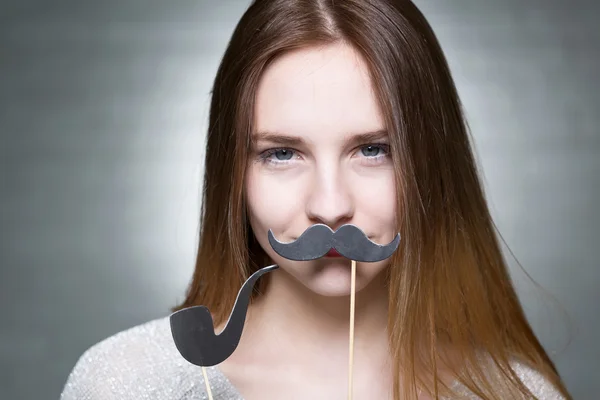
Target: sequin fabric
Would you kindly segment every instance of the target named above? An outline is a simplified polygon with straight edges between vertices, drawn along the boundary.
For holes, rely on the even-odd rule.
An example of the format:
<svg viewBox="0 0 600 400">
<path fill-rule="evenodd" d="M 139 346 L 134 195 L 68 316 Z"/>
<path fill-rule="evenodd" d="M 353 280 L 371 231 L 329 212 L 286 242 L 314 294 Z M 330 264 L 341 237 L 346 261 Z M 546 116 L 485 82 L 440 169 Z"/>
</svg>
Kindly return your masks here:
<svg viewBox="0 0 600 400">
<path fill-rule="evenodd" d="M 151 321 L 119 333 L 91 347 L 80 357 L 68 378 L 61 395 L 61 400 L 203 400 L 208 399 L 202 374 L 200 368 L 188 362 L 180 355 L 173 342 L 168 317 Z M 540 400 L 561 400 L 565 399 L 540 374 L 518 363 L 514 368 L 523 381 Z M 206 368 L 214 400 L 244 400 L 239 393 L 217 367 Z M 463 391 L 460 399 L 479 399 Z"/>
<path fill-rule="evenodd" d="M 88 349 L 80 358 L 68 378 L 61 395 L 61 400 L 143 400 L 147 399 L 160 400 L 195 400 L 208 399 L 201 368 L 190 363 L 181 356 L 173 341 L 168 318 L 161 318 L 126 330 L 104 340 Z M 209 367 L 207 373 L 214 400 L 243 400 L 240 395 L 222 373 L 215 367 Z"/>
</svg>

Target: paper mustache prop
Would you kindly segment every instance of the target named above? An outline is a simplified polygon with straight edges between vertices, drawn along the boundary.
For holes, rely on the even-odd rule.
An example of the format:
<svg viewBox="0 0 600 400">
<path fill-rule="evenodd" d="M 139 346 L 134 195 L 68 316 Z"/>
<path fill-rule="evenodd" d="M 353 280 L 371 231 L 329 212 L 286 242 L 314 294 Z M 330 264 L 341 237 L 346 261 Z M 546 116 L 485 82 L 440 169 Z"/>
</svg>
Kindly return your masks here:
<svg viewBox="0 0 600 400">
<path fill-rule="evenodd" d="M 204 367 L 214 366 L 226 360 L 237 348 L 242 334 L 253 288 L 261 276 L 278 268 L 277 264 L 260 269 L 252 274 L 241 287 L 232 311 L 223 331 L 215 335 L 213 319 L 208 308 L 204 306 L 195 306 L 177 311 L 170 316 L 171 331 L 176 346 L 181 355 L 190 363 L 203 367 L 203 372 L 210 400 L 212 398 Z M 281 243 L 274 236 L 271 230 L 268 231 L 268 240 L 273 249 L 282 257 L 293 260 L 305 261 L 320 258 L 333 248 L 343 256 L 352 260 L 351 335 L 351 344 L 353 340 L 353 317 L 354 303 L 355 261 L 370 262 L 380 261 L 390 257 L 397 248 L 400 241 L 399 233 L 387 246 L 374 243 L 356 226 L 347 224 L 342 226 L 335 232 L 325 225 L 317 224 L 310 227 L 295 241 L 288 243 Z"/>
<path fill-rule="evenodd" d="M 290 260 L 305 261 L 321 258 L 331 249 L 335 249 L 341 255 L 351 260 L 365 262 L 376 262 L 389 258 L 397 248 L 400 240 L 399 233 L 388 245 L 380 245 L 372 242 L 367 237 L 356 225 L 347 224 L 342 226 L 335 232 L 325 224 L 315 224 L 310 227 L 297 239 L 290 243 L 281 243 L 274 236 L 271 230 L 268 231 L 268 240 L 273 249 L 281 256 Z"/>
</svg>

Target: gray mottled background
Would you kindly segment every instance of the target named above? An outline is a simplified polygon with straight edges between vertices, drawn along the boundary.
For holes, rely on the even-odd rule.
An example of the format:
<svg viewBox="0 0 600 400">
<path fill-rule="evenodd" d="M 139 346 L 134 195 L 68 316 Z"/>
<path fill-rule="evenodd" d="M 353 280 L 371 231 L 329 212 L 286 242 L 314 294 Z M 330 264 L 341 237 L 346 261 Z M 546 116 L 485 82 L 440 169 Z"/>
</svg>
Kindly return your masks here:
<svg viewBox="0 0 600 400">
<path fill-rule="evenodd" d="M 249 2 L 243 1 L 80 1 L 17 0 L 0 2 L 0 399 L 57 398 L 71 368 L 84 350 L 105 337 L 148 320 L 167 315 L 168 309 L 181 299 L 193 269 L 205 129 L 211 81 L 232 30 Z M 540 292 L 513 260 L 514 276 L 534 329 L 552 356 L 576 399 L 595 399 L 600 394 L 599 295 L 600 155 L 600 100 L 598 76 L 600 69 L 600 2 L 579 0 L 416 0 L 438 34 L 450 62 L 472 128 L 490 202 L 498 227 L 522 266 L 545 290 Z"/>
</svg>

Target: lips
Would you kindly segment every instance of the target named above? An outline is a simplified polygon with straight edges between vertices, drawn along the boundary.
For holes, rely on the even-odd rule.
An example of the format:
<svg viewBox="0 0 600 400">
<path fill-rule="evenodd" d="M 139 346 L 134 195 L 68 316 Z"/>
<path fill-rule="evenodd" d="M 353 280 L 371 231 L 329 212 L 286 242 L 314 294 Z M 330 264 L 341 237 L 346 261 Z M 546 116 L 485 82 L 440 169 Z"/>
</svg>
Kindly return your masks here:
<svg viewBox="0 0 600 400">
<path fill-rule="evenodd" d="M 342 255 L 335 250 L 333 248 L 329 250 L 325 256 L 328 257 L 342 257 Z"/>
</svg>

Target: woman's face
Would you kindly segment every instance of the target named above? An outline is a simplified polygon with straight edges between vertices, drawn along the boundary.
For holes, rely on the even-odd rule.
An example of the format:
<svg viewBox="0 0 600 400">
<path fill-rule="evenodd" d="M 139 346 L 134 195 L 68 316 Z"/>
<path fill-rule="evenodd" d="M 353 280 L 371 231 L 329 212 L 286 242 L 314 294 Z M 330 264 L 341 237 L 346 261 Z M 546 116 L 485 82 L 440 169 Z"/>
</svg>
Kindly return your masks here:
<svg viewBox="0 0 600 400">
<path fill-rule="evenodd" d="M 285 271 L 314 292 L 327 296 L 344 296 L 350 293 L 350 260 L 343 258 L 325 257 L 311 261 L 292 261 L 280 257 L 269 245 L 267 233 L 270 228 L 280 242 L 294 241 L 310 226 L 317 223 L 325 224 L 334 230 L 347 223 L 356 225 L 375 243 L 388 244 L 397 233 L 396 220 L 396 190 L 393 169 L 383 119 L 373 91 L 366 66 L 359 55 L 350 46 L 336 45 L 308 48 L 285 54 L 270 65 L 261 78 L 256 98 L 254 144 L 248 163 L 246 179 L 246 197 L 250 222 L 255 236 L 268 255 Z M 367 286 L 387 265 L 386 260 L 375 263 L 357 263 L 357 291 Z"/>
</svg>

